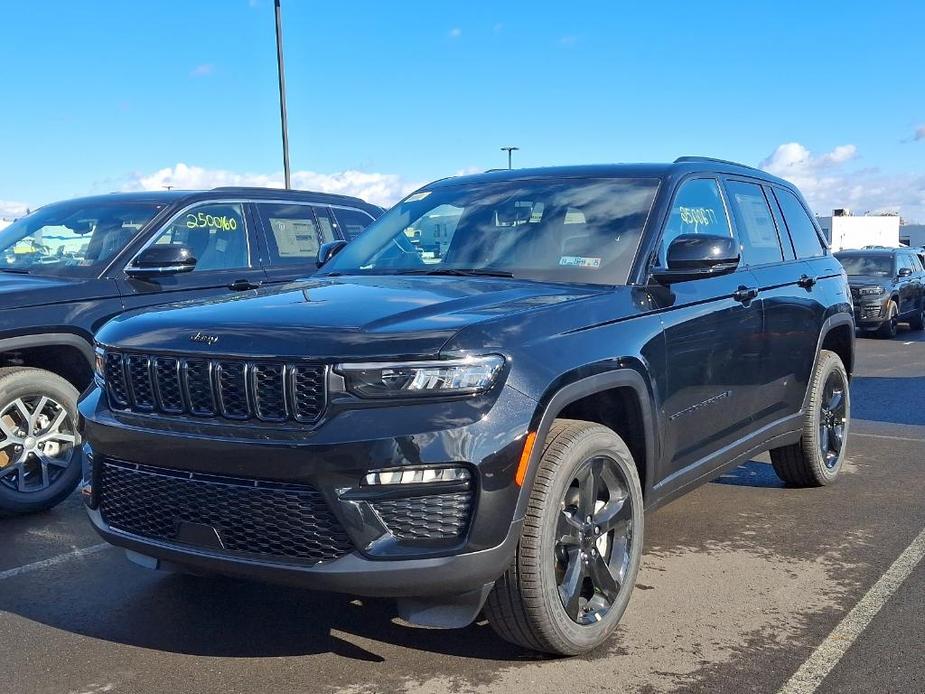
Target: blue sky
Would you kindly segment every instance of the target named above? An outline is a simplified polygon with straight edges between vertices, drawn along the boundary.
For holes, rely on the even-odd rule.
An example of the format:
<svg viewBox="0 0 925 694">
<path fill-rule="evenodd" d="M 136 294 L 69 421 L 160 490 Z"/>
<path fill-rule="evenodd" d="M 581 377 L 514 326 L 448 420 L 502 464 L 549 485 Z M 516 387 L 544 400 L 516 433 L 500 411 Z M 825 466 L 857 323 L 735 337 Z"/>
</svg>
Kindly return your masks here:
<svg viewBox="0 0 925 694">
<path fill-rule="evenodd" d="M 360 193 L 379 202 L 392 201 L 413 185 L 450 174 L 502 165 L 501 145 L 519 145 L 515 166 L 665 159 L 692 152 L 758 164 L 796 180 L 819 213 L 844 204 L 858 211 L 889 206 L 925 222 L 925 91 L 923 87 L 925 2 L 628 3 L 622 2 L 319 2 L 283 0 L 292 164 L 297 185 Z M 124 2 L 4 1 L 0 20 L 0 216 L 63 197 L 125 188 L 277 182 L 281 175 L 272 0 Z"/>
</svg>

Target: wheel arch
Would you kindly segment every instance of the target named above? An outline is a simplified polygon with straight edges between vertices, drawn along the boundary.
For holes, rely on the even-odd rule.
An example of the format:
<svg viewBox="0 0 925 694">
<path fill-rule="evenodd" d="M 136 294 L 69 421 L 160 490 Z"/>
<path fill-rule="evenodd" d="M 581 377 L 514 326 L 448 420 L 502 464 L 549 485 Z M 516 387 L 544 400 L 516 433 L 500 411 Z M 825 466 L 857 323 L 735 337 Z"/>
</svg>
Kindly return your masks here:
<svg viewBox="0 0 925 694">
<path fill-rule="evenodd" d="M 94 361 L 94 352 L 92 344 L 87 338 L 71 333 L 43 333 L 0 339 L 0 365 L 22 366 L 40 368 L 59 375 L 79 390 L 85 388 L 92 379 L 92 372 Z"/>
<path fill-rule="evenodd" d="M 801 411 L 806 411 L 811 393 L 812 376 L 815 372 L 821 350 L 825 349 L 835 352 L 841 358 L 850 379 L 853 373 L 855 344 L 855 323 L 852 315 L 845 313 L 836 313 L 825 320 L 820 331 L 812 368 Z"/>
<path fill-rule="evenodd" d="M 657 454 L 656 419 L 653 404 L 655 400 L 650 382 L 644 370 L 627 366 L 590 375 L 563 377 L 547 390 L 536 410 L 529 431 L 535 434 L 535 444 L 530 453 L 514 519 L 523 518 L 543 449 L 543 444 L 554 420 L 561 417 L 595 422 L 613 429 L 623 438 L 633 455 L 640 477 L 645 499 L 654 484 Z M 616 411 L 608 412 L 606 407 L 618 404 Z"/>
</svg>

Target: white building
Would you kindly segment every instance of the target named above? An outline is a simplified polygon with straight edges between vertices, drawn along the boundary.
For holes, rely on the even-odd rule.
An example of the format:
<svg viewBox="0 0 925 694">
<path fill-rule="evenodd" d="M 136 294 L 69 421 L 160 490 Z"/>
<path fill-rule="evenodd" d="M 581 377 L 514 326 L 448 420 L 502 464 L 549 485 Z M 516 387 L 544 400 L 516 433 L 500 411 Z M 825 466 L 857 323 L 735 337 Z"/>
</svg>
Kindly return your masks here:
<svg viewBox="0 0 925 694">
<path fill-rule="evenodd" d="M 836 252 L 844 249 L 859 248 L 867 246 L 881 246 L 894 247 L 900 244 L 900 219 L 898 215 L 872 215 L 854 216 L 848 209 L 835 209 L 832 216 L 824 217 L 816 217 L 832 250 Z"/>
</svg>

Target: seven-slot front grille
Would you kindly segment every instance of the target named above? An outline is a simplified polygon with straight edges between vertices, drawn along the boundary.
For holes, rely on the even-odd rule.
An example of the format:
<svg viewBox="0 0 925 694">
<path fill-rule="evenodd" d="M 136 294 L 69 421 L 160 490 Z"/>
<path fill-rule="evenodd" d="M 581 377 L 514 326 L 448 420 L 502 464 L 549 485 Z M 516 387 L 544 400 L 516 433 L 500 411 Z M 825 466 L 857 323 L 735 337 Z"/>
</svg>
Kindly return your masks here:
<svg viewBox="0 0 925 694">
<path fill-rule="evenodd" d="M 192 415 L 200 417 L 221 417 L 234 420 L 258 420 L 266 422 L 296 421 L 303 423 L 314 423 L 322 416 L 326 402 L 326 374 L 324 365 L 287 364 L 236 359 L 215 359 L 171 357 L 107 351 L 104 358 L 106 388 L 112 408 L 172 415 Z"/>
<path fill-rule="evenodd" d="M 198 545 L 221 553 L 304 563 L 318 563 L 334 560 L 353 550 L 350 540 L 318 491 L 306 485 L 290 485 L 246 479 L 220 477 L 137 465 L 104 459 L 100 479 L 100 510 L 104 521 L 112 528 L 147 538 L 181 544 Z"/>
</svg>

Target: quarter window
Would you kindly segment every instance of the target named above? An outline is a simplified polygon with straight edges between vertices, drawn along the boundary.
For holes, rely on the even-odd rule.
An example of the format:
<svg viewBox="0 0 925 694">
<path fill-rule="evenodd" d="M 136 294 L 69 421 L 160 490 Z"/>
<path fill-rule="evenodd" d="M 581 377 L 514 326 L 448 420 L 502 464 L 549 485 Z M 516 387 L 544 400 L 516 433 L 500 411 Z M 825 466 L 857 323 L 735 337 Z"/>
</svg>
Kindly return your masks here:
<svg viewBox="0 0 925 694">
<path fill-rule="evenodd" d="M 660 264 L 665 267 L 668 247 L 677 236 L 689 234 L 711 234 L 731 237 L 732 233 L 728 217 L 718 183 L 714 178 L 688 180 L 682 184 L 675 196 L 663 235 L 659 253 Z"/>
<path fill-rule="evenodd" d="M 343 208 L 341 209 L 335 209 L 334 213 L 340 225 L 342 234 L 347 241 L 351 241 L 357 237 L 373 220 L 370 216 L 363 212 L 356 210 Z"/>
<path fill-rule="evenodd" d="M 245 223 L 241 203 L 222 203 L 220 204 L 206 204 L 192 208 L 175 219 L 156 237 L 155 244 L 168 245 L 186 245 L 196 260 L 195 272 L 247 268 L 251 264 Z"/>
<path fill-rule="evenodd" d="M 788 190 L 780 188 L 775 188 L 774 192 L 777 199 L 798 258 L 818 257 L 824 255 L 824 250 L 815 226 L 805 209 L 796 196 Z"/>
<path fill-rule="evenodd" d="M 782 261 L 783 257 L 777 230 L 766 198 L 760 186 L 755 184 L 737 181 L 727 181 L 727 191 L 729 192 L 744 261 L 749 265 L 760 265 Z"/>
<path fill-rule="evenodd" d="M 270 265 L 303 265 L 316 259 L 320 245 L 333 240 L 334 236 L 330 224 L 321 227 L 317 221 L 312 207 L 307 205 L 260 203 L 255 206 L 267 235 Z"/>
</svg>

